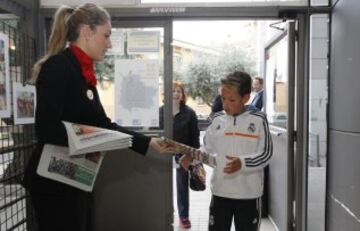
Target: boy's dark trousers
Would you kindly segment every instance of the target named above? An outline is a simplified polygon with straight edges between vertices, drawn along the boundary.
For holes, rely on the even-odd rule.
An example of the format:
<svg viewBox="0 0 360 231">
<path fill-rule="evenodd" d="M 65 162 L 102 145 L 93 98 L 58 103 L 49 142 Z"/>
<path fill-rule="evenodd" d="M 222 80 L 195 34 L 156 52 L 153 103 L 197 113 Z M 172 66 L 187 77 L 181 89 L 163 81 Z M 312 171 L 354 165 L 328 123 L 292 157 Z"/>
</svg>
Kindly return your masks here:
<svg viewBox="0 0 360 231">
<path fill-rule="evenodd" d="M 215 196 L 213 194 L 210 206 L 209 223 L 209 231 L 230 231 L 231 227 L 232 219 L 234 218 L 235 227 L 236 231 L 255 231 L 259 230 L 260 224 L 261 199 L 232 199 Z"/>
<path fill-rule="evenodd" d="M 269 198 L 268 200 L 269 192 L 269 165 L 267 165 L 264 169 L 264 186 L 262 200 L 262 217 L 268 217 L 268 204 Z"/>
</svg>

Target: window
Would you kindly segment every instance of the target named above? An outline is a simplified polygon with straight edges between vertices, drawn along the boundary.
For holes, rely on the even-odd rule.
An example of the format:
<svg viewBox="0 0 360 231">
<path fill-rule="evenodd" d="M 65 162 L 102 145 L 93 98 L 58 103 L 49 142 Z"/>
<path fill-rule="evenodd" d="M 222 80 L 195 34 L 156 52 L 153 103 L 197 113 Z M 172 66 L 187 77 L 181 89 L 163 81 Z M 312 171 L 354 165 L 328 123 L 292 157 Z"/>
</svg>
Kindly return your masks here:
<svg viewBox="0 0 360 231">
<path fill-rule="evenodd" d="M 259 5 L 307 5 L 308 1 L 306 0 L 141 0 L 141 4 L 153 4 L 166 3 L 167 5 L 174 4 L 187 4 L 208 3 L 221 4 L 225 5 L 231 3 L 231 5 L 239 4 L 252 5 L 254 4 Z"/>
</svg>

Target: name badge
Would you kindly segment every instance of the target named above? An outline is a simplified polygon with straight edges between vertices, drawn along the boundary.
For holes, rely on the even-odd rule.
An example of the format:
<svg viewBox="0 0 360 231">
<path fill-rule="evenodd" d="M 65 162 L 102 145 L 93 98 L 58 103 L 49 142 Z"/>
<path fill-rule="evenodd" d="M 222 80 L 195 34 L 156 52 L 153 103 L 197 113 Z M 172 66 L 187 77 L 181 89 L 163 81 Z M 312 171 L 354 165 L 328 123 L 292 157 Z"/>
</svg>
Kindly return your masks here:
<svg viewBox="0 0 360 231">
<path fill-rule="evenodd" d="M 93 90 L 88 89 L 86 95 L 87 93 L 87 97 L 91 100 L 93 100 L 94 96 L 93 92 L 91 91 Z"/>
</svg>

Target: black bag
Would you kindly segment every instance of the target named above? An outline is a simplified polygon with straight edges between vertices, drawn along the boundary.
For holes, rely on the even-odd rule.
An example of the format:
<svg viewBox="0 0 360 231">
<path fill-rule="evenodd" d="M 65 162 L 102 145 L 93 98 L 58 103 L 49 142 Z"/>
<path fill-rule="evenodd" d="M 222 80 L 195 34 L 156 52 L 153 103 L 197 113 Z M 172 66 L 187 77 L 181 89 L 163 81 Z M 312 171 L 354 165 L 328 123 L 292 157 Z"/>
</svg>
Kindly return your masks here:
<svg viewBox="0 0 360 231">
<path fill-rule="evenodd" d="M 191 165 L 189 168 L 190 176 L 189 185 L 192 190 L 197 191 L 204 191 L 206 188 L 206 172 L 204 168 L 202 163 L 198 163 L 194 165 Z"/>
</svg>

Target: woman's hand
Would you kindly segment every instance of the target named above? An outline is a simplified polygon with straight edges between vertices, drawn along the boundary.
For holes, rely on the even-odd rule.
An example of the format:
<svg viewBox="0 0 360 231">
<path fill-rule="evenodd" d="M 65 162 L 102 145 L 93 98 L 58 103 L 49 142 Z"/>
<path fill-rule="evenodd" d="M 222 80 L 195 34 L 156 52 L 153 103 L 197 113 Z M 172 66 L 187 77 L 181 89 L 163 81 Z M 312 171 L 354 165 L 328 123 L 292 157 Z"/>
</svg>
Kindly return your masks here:
<svg viewBox="0 0 360 231">
<path fill-rule="evenodd" d="M 173 153 L 175 152 L 173 148 L 174 147 L 170 145 L 159 138 L 151 138 L 149 145 L 154 149 L 160 153 L 174 154 Z"/>
<path fill-rule="evenodd" d="M 242 165 L 241 160 L 237 157 L 226 156 L 226 159 L 230 161 L 228 162 L 227 162 L 224 168 L 224 173 L 231 174 L 241 169 Z"/>
</svg>

